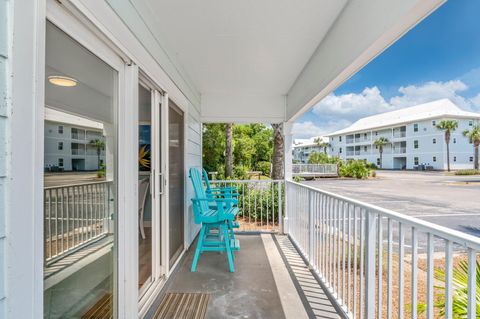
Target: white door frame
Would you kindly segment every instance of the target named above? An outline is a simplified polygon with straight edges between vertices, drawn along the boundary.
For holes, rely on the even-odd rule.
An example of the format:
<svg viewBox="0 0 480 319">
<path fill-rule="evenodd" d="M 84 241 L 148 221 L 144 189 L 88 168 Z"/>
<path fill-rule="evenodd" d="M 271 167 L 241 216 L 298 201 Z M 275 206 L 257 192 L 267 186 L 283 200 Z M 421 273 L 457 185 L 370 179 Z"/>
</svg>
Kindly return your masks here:
<svg viewBox="0 0 480 319">
<path fill-rule="evenodd" d="M 132 278 L 127 262 L 131 252 L 126 244 L 128 223 L 128 213 L 132 208 L 133 197 L 126 194 L 132 194 L 133 182 L 133 174 L 128 174 L 131 169 L 131 162 L 132 156 L 130 146 L 132 142 L 133 123 L 129 117 L 132 110 L 127 106 L 126 101 L 129 96 L 136 95 L 131 81 L 127 81 L 127 68 L 130 75 L 136 71 L 129 69 L 120 56 L 94 32 L 68 10 L 54 1 L 50 0 L 47 3 L 46 20 L 51 22 L 107 64 L 117 71 L 116 104 L 115 114 L 116 122 L 116 146 L 117 150 L 116 167 L 117 194 L 116 203 L 117 209 L 115 239 L 114 267 L 116 271 L 114 289 L 117 293 L 114 302 L 118 306 L 114 308 L 119 312 L 114 315 L 122 319 L 128 311 L 129 296 L 127 296 L 128 279 Z M 38 134 L 37 139 L 43 139 L 43 134 Z M 43 259 L 36 262 L 43 263 Z M 43 189 L 38 191 L 43 193 Z"/>
</svg>

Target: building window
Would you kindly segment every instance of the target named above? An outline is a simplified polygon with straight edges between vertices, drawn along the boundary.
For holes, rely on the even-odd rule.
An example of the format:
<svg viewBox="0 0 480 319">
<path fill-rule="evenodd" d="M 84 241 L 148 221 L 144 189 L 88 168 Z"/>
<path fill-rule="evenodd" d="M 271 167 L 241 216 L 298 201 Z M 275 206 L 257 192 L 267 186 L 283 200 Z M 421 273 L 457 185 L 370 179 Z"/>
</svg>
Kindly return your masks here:
<svg viewBox="0 0 480 319">
<path fill-rule="evenodd" d="M 58 150 L 63 150 L 63 142 L 58 142 Z"/>
<path fill-rule="evenodd" d="M 472 162 L 473 162 L 473 157 L 471 157 L 473 156 L 469 157 L 469 161 Z"/>
<path fill-rule="evenodd" d="M 364 133 L 364 138 L 367 139 L 367 133 Z"/>
<path fill-rule="evenodd" d="M 380 158 L 377 158 L 377 166 L 380 166 L 381 162 L 380 164 Z"/>
<path fill-rule="evenodd" d="M 58 165 L 59 167 L 63 167 L 64 165 L 64 159 L 63 158 L 59 158 L 58 161 Z"/>
<path fill-rule="evenodd" d="M 414 132 L 418 132 L 418 124 L 414 124 Z"/>
<path fill-rule="evenodd" d="M 419 163 L 419 158 L 418 157 L 414 157 L 414 165 L 418 165 Z"/>
<path fill-rule="evenodd" d="M 375 135 L 378 136 L 378 132 L 375 132 Z"/>
<path fill-rule="evenodd" d="M 433 156 L 433 162 L 436 162 L 436 156 Z"/>
<path fill-rule="evenodd" d="M 456 141 L 456 138 L 453 138 L 453 142 L 455 145 Z"/>
<path fill-rule="evenodd" d="M 414 148 L 417 149 L 418 149 L 419 145 L 418 140 L 414 140 Z"/>
<path fill-rule="evenodd" d="M 339 136 L 339 141 L 342 142 L 342 136 Z"/>
<path fill-rule="evenodd" d="M 339 151 L 339 153 L 342 153 L 342 148 L 340 146 Z"/>
<path fill-rule="evenodd" d="M 62 126 L 58 126 L 58 132 L 59 134 L 63 134 L 64 127 Z"/>
<path fill-rule="evenodd" d="M 436 126 L 436 121 L 434 120 L 432 120 L 432 126 Z"/>
<path fill-rule="evenodd" d="M 469 126 L 473 126 L 473 120 L 470 120 L 469 122 Z"/>
<path fill-rule="evenodd" d="M 433 144 L 436 144 L 436 138 L 433 138 Z"/>
<path fill-rule="evenodd" d="M 456 162 L 456 156 L 454 156 L 453 159 L 454 162 Z"/>
<path fill-rule="evenodd" d="M 364 146 L 364 151 L 367 152 L 367 146 Z"/>
</svg>

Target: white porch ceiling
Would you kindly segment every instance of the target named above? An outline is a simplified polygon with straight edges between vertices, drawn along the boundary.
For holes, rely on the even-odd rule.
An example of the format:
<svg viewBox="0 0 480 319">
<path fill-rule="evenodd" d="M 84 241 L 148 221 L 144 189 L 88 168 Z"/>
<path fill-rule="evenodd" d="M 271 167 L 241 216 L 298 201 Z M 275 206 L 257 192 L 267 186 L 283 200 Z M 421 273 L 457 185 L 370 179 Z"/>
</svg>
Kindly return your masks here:
<svg viewBox="0 0 480 319">
<path fill-rule="evenodd" d="M 109 1 L 133 31 L 141 29 L 128 7 L 133 10 L 156 40 L 155 45 L 161 48 L 176 73 L 172 78 L 180 78 L 189 85 L 184 91 L 192 91 L 201 96 L 201 114 L 204 121 L 230 121 L 234 122 L 257 121 L 276 122 L 293 119 L 334 89 L 441 4 L 444 0 L 304 0 L 300 1 L 282 0 L 130 0 L 129 4 L 115 4 Z M 153 43 L 143 43 L 148 48 L 154 48 Z M 137 37 L 146 38 L 138 32 Z"/>
</svg>

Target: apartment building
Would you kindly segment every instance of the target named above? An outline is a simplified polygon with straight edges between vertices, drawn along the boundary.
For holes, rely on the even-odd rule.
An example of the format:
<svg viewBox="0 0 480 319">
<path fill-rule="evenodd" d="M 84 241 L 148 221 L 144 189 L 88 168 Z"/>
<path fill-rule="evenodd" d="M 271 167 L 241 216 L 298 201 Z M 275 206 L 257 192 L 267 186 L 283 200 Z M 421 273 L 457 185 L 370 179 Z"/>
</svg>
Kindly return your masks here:
<svg viewBox="0 0 480 319">
<path fill-rule="evenodd" d="M 57 171 L 92 171 L 97 170 L 101 167 L 105 160 L 105 153 L 103 147 L 100 145 L 95 146 L 92 142 L 99 141 L 104 144 L 105 140 L 103 133 L 103 124 L 95 121 L 90 120 L 49 108 L 45 108 L 45 126 L 44 124 L 45 136 L 44 144 L 45 154 L 44 165 L 46 171 L 56 172 Z"/>
<path fill-rule="evenodd" d="M 452 169 L 464 169 L 473 167 L 474 153 L 473 145 L 461 133 L 479 123 L 480 117 L 479 113 L 468 112 L 461 109 L 447 98 L 394 111 L 363 118 L 346 128 L 329 134 L 331 146 L 330 155 L 339 156 L 343 159 L 362 159 L 387 169 L 414 169 L 424 165 L 436 170 L 447 170 L 447 159 L 446 144 L 444 138 L 444 131 L 438 129 L 436 125 L 442 120 L 449 119 L 458 121 L 458 128 L 451 134 L 450 149 L 450 163 Z M 379 149 L 374 145 L 375 141 L 383 136 L 389 141 L 383 148 L 383 159 L 381 164 Z"/>
<path fill-rule="evenodd" d="M 294 162 L 300 164 L 304 164 L 308 163 L 309 156 L 314 152 L 320 153 L 326 151 L 325 147 L 316 142 L 318 138 L 323 142 L 328 142 L 328 137 L 318 136 L 317 137 L 313 137 L 309 139 L 295 139 L 292 147 L 293 151 L 292 155 Z M 328 146 L 327 151 L 328 153 Z"/>
</svg>

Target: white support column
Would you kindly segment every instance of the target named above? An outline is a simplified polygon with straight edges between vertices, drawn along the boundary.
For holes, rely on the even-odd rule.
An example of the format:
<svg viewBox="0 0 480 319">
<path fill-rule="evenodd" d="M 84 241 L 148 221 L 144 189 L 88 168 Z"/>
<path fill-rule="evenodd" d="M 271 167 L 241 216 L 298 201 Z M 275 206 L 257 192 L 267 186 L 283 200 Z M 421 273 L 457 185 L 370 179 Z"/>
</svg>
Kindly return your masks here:
<svg viewBox="0 0 480 319">
<path fill-rule="evenodd" d="M 284 146 L 284 168 L 285 172 L 284 174 L 285 180 L 292 180 L 292 165 L 293 161 L 292 156 L 293 146 L 292 148 L 293 142 L 293 136 L 292 131 L 293 123 L 291 122 L 284 122 L 283 124 Z"/>
<path fill-rule="evenodd" d="M 284 122 L 283 125 L 284 147 L 284 181 L 292 181 L 292 162 L 293 138 L 292 129 L 293 123 L 289 122 Z M 283 227 L 282 231 L 287 234 L 289 231 L 289 227 L 288 218 L 289 214 L 288 205 L 288 188 L 285 182 L 284 196 L 284 200 L 285 208 L 284 212 Z"/>
</svg>

